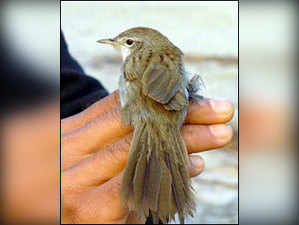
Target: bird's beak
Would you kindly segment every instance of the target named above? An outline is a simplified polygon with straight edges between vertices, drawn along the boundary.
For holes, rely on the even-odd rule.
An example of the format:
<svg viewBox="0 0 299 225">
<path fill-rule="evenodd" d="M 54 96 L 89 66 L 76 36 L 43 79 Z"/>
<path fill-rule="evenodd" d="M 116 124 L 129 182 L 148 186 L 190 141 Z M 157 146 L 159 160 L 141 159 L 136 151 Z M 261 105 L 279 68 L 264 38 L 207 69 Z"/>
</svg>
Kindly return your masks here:
<svg viewBox="0 0 299 225">
<path fill-rule="evenodd" d="M 116 43 L 114 39 L 100 39 L 102 40 L 98 40 L 97 43 L 108 44 L 113 45 L 117 44 Z"/>
</svg>

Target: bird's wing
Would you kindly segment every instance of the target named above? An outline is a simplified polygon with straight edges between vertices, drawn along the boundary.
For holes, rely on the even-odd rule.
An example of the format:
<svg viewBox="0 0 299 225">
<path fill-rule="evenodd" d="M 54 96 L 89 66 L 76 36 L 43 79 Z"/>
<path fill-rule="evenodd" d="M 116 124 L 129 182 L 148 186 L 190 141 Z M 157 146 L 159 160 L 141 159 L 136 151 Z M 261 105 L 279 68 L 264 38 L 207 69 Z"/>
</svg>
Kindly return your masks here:
<svg viewBox="0 0 299 225">
<path fill-rule="evenodd" d="M 188 105 L 189 101 L 188 102 L 189 96 L 186 89 L 182 88 L 180 88 L 176 93 L 172 99 L 166 104 L 164 106 L 165 109 L 170 110 L 180 111 L 181 110 L 186 106 Z"/>
<path fill-rule="evenodd" d="M 182 68 L 179 62 L 175 62 L 168 57 L 164 55 L 154 55 L 150 61 L 144 71 L 141 81 L 143 85 L 143 92 L 145 95 L 150 97 L 156 101 L 160 103 L 165 104 L 169 103 L 170 101 L 177 93 L 182 86 Z"/>
<path fill-rule="evenodd" d="M 182 86 L 182 74 L 183 72 L 181 66 L 175 66 L 179 63 L 175 63 L 171 60 L 164 56 L 161 61 L 160 55 L 150 57 L 150 59 L 146 64 L 133 62 L 133 57 L 128 59 L 124 66 L 124 75 L 127 80 L 133 80 L 137 79 L 141 81 L 142 85 L 142 90 L 143 94 L 164 105 L 164 108 L 168 110 L 180 110 L 188 104 L 188 95 Z"/>
</svg>

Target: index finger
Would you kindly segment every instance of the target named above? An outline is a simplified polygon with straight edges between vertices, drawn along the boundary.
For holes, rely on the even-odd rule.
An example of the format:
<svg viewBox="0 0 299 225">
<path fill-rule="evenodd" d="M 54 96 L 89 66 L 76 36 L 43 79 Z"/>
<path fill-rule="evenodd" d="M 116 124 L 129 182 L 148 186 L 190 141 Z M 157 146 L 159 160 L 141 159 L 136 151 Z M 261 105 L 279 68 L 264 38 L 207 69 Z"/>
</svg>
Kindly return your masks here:
<svg viewBox="0 0 299 225">
<path fill-rule="evenodd" d="M 118 90 L 117 90 L 108 96 L 93 104 L 90 107 L 83 111 L 77 114 L 62 120 L 61 123 L 61 133 L 63 134 L 69 132 L 69 131 L 77 129 L 84 126 L 86 124 L 98 116 L 110 110 L 116 106 L 120 104 Z"/>
</svg>

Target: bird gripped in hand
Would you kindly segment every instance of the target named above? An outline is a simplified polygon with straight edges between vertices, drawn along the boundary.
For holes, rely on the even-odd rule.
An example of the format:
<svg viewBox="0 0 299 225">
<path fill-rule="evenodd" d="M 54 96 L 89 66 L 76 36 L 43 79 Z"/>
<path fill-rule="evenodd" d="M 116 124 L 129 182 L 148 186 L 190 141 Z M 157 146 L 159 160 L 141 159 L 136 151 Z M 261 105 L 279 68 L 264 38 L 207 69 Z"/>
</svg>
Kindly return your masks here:
<svg viewBox="0 0 299 225">
<path fill-rule="evenodd" d="M 179 131 L 185 119 L 189 98 L 201 98 L 194 93 L 199 89 L 198 75 L 189 80 L 183 64 L 183 54 L 180 49 L 173 44 L 157 30 L 143 27 L 136 27 L 125 31 L 112 39 L 103 39 L 98 41 L 99 43 L 110 44 L 122 52 L 123 64 L 119 84 L 122 120 L 125 124 L 134 126 L 134 134 L 130 149 L 128 162 L 125 169 L 121 186 L 121 199 L 124 205 L 137 214 L 140 218 L 145 219 L 151 214 L 155 223 L 159 222 L 168 223 L 178 212 L 180 223 L 184 223 L 185 216 L 192 215 L 195 209 L 195 199 L 193 194 L 188 171 L 189 161 L 185 144 Z"/>
</svg>

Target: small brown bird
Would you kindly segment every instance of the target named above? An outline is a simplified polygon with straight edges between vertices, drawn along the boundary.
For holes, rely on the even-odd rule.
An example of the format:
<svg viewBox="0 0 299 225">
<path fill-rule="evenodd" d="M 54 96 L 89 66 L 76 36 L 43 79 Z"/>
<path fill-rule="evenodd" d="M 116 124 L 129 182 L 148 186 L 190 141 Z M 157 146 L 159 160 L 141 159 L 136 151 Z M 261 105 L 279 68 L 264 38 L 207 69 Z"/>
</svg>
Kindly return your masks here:
<svg viewBox="0 0 299 225">
<path fill-rule="evenodd" d="M 183 124 L 190 98 L 201 99 L 195 93 L 199 88 L 199 76 L 195 76 L 189 81 L 187 74 L 184 68 L 182 51 L 156 30 L 143 27 L 136 27 L 125 31 L 112 39 L 104 39 L 97 41 L 101 43 L 110 44 L 121 51 L 123 58 L 123 64 L 119 84 L 122 120 L 125 124 L 134 126 L 134 133 L 131 145 L 128 162 L 125 169 L 121 189 L 121 200 L 130 210 L 135 211 L 140 218 L 145 219 L 151 214 L 155 225 L 160 220 L 164 223 L 168 223 L 178 213 L 180 222 L 184 223 L 185 216 L 192 215 L 195 208 L 195 203 L 188 171 L 189 161 L 185 144 L 180 132 L 180 128 Z"/>
</svg>

